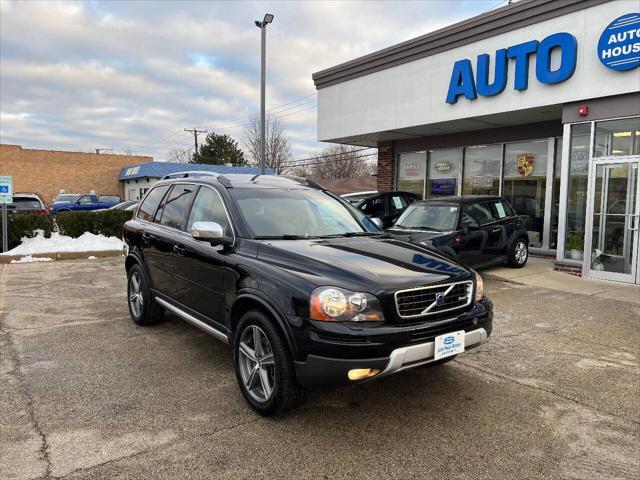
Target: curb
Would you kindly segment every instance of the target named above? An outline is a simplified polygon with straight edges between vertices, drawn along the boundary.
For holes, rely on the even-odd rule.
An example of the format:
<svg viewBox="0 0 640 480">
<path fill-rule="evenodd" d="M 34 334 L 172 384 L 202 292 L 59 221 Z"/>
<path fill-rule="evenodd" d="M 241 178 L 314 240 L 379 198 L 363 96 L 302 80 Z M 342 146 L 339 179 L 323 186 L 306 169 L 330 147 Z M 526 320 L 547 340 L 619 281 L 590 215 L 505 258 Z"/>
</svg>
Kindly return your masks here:
<svg viewBox="0 0 640 480">
<path fill-rule="evenodd" d="M 32 257 L 36 258 L 41 258 L 46 257 L 56 261 L 62 260 L 81 259 L 86 259 L 91 256 L 101 258 L 123 256 L 123 250 L 108 250 L 106 251 L 97 251 L 75 252 L 67 252 L 39 253 L 31 254 Z M 0 264 L 9 264 L 13 260 L 19 260 L 26 255 L 22 254 L 20 255 L 0 255 Z"/>
</svg>

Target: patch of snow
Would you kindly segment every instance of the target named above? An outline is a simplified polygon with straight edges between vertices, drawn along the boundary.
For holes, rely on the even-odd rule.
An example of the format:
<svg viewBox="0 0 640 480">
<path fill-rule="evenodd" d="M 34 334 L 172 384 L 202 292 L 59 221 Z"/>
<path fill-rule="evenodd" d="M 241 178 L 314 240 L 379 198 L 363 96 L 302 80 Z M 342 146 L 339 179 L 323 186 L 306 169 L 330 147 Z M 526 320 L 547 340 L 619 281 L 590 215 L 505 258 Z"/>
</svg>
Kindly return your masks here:
<svg viewBox="0 0 640 480">
<path fill-rule="evenodd" d="M 31 255 L 27 255 L 22 257 L 18 260 L 11 260 L 11 264 L 27 263 L 42 262 L 48 262 L 53 261 L 53 259 L 48 257 L 34 257 Z"/>
<path fill-rule="evenodd" d="M 1 255 L 28 255 L 40 253 L 81 252 L 123 250 L 124 243 L 118 237 L 107 237 L 101 234 L 97 235 L 87 232 L 76 238 L 69 237 L 55 232 L 52 233 L 50 238 L 45 238 L 43 232 L 39 232 L 36 236 L 32 238 L 22 237 L 20 245 Z"/>
<path fill-rule="evenodd" d="M 95 260 L 98 258 L 95 256 L 89 256 L 88 259 L 91 260 Z"/>
</svg>

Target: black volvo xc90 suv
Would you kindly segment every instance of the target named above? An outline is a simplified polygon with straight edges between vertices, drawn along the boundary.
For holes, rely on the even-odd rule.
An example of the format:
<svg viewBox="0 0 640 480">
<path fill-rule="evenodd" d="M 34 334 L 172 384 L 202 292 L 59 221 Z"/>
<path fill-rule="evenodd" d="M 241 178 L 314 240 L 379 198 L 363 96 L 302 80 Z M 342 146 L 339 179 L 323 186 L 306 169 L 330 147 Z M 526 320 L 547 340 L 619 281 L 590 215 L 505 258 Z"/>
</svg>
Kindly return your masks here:
<svg viewBox="0 0 640 480">
<path fill-rule="evenodd" d="M 128 305 L 133 321 L 140 326 L 159 322 L 165 309 L 232 346 L 237 380 L 249 405 L 266 416 L 293 408 L 302 401 L 302 388 L 329 384 L 363 382 L 417 366 L 443 363 L 486 341 L 492 330 L 492 303 L 484 296 L 482 280 L 477 273 L 428 248 L 394 239 L 382 232 L 356 208 L 312 182 L 297 177 L 185 174 L 157 182 L 140 204 L 132 220 L 123 226 L 123 237 L 127 244 Z"/>
</svg>

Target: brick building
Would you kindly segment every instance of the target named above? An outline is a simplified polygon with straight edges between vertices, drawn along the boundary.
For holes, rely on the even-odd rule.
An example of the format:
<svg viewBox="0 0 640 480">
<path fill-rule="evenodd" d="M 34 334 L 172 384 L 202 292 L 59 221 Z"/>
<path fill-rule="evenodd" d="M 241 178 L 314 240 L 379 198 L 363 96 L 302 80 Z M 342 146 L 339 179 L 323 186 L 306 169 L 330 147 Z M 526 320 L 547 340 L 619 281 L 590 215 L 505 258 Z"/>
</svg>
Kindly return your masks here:
<svg viewBox="0 0 640 480">
<path fill-rule="evenodd" d="M 142 156 L 107 154 L 29 149 L 16 145 L 0 144 L 0 174 L 13 176 L 14 192 L 37 192 L 48 205 L 61 189 L 68 193 L 87 193 L 93 190 L 99 194 L 116 194 L 124 198 L 123 184 L 118 179 L 121 169 L 125 166 L 154 160 L 152 157 Z"/>
</svg>

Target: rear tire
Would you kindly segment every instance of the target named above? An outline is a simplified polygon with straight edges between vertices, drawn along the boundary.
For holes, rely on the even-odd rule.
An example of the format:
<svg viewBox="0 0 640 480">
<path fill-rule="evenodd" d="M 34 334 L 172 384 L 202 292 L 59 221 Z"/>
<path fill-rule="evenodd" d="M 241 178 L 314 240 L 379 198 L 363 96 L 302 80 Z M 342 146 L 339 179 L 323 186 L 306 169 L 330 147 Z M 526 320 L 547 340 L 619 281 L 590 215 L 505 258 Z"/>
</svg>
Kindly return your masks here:
<svg viewBox="0 0 640 480">
<path fill-rule="evenodd" d="M 241 391 L 246 401 L 255 411 L 264 416 L 269 416 L 282 414 L 297 407 L 302 403 L 303 395 L 302 389 L 297 382 L 293 360 L 290 350 L 279 329 L 275 326 L 273 321 L 261 312 L 255 309 L 244 314 L 239 321 L 234 340 L 234 364 L 238 383 Z"/>
<path fill-rule="evenodd" d="M 521 268 L 525 266 L 529 257 L 528 244 L 524 238 L 518 238 L 513 244 L 510 248 L 508 253 L 507 262 L 508 266 L 514 268 Z"/>
<path fill-rule="evenodd" d="M 151 294 L 148 280 L 143 268 L 138 264 L 134 264 L 128 271 L 127 280 L 127 292 L 128 304 L 130 315 L 134 323 L 141 326 L 147 326 L 155 324 L 162 320 L 164 311 L 155 301 Z"/>
</svg>

